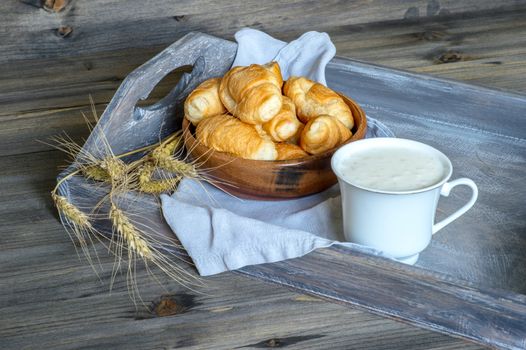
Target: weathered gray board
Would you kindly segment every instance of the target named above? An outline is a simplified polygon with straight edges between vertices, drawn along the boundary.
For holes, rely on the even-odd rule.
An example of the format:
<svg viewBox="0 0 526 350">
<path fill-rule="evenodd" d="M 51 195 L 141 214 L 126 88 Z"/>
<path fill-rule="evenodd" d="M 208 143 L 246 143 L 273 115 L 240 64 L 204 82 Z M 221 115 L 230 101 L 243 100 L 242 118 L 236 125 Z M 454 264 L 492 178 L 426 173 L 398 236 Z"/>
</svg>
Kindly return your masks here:
<svg viewBox="0 0 526 350">
<path fill-rule="evenodd" d="M 328 80 L 331 87 L 356 99 L 370 115 L 386 123 L 398 136 L 411 138 L 431 144 L 444 152 L 452 159 L 455 177 L 467 176 L 479 183 L 480 199 L 471 211 L 436 235 L 430 247 L 422 254 L 416 268 L 366 255 L 360 251 L 338 248 L 317 251 L 306 257 L 280 263 L 243 268 L 240 272 L 339 302 L 363 307 L 369 310 L 431 329 L 467 338 L 485 344 L 506 348 L 526 348 L 526 269 L 524 253 L 526 249 L 525 168 L 526 97 L 494 91 L 392 70 L 344 59 L 336 59 L 328 66 Z M 201 34 L 189 34 L 132 73 L 123 83 L 103 115 L 97 130 L 104 131 L 116 154 L 157 141 L 160 135 L 173 131 L 181 117 L 177 107 L 188 92 L 199 82 L 211 76 L 221 75 L 229 66 L 235 53 L 235 44 Z M 136 101 L 146 97 L 162 77 L 182 65 L 194 65 L 192 75 L 187 75 L 167 97 L 149 108 L 135 108 Z M 105 189 L 75 177 L 60 187 L 62 193 L 84 206 L 96 201 Z M 140 202 L 143 212 L 159 222 L 159 234 L 171 234 L 159 215 L 156 202 L 151 197 L 143 197 Z M 439 215 L 446 215 L 463 202 L 468 194 L 459 190 L 439 203 Z M 96 130 L 85 145 L 90 151 L 101 154 Z"/>
<path fill-rule="evenodd" d="M 469 177 L 477 183 L 480 191 L 479 198 L 473 209 L 434 236 L 431 245 L 420 257 L 417 266 L 451 275 L 471 282 L 482 287 L 492 287 L 526 295 L 526 96 L 514 95 L 454 82 L 441 80 L 415 74 L 395 71 L 345 59 L 335 59 L 328 69 L 328 80 L 331 87 L 352 97 L 362 105 L 369 116 L 379 119 L 391 128 L 397 136 L 425 142 L 439 149 L 451 158 L 454 170 L 452 178 Z M 441 198 L 439 206 L 439 215 L 447 215 L 466 202 L 470 192 L 458 190 L 448 198 Z"/>
</svg>

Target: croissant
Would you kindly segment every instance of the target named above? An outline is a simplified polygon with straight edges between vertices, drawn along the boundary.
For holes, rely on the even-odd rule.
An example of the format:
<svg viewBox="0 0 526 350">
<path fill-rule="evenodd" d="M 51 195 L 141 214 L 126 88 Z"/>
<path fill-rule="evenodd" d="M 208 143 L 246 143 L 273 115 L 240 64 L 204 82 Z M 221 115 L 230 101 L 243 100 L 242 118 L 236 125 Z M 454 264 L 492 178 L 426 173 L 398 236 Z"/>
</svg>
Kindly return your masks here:
<svg viewBox="0 0 526 350">
<path fill-rule="evenodd" d="M 296 133 L 292 137 L 288 139 L 288 143 L 299 145 L 300 138 L 305 126 L 306 125 L 300 122 L 300 124 L 298 128 Z"/>
<path fill-rule="evenodd" d="M 206 146 L 218 151 L 230 153 L 241 158 L 259 160 L 275 160 L 277 157 L 276 145 L 269 139 L 261 136 L 256 129 L 254 125 L 247 124 L 228 114 L 223 114 L 204 119 L 196 126 L 196 139 Z"/>
<path fill-rule="evenodd" d="M 276 143 L 277 155 L 277 160 L 286 160 L 307 157 L 308 155 L 302 148 L 296 145 L 287 143 L 278 143 L 277 145 Z"/>
<path fill-rule="evenodd" d="M 275 62 L 264 65 L 260 65 L 254 64 L 247 67 L 235 67 L 225 74 L 221 82 L 219 90 L 219 95 L 222 102 L 229 112 L 243 121 L 250 124 L 258 124 L 266 122 L 272 119 L 282 108 L 282 98 L 281 89 L 283 82 L 279 65 Z"/>
<path fill-rule="evenodd" d="M 310 154 L 319 154 L 335 147 L 345 142 L 352 136 L 352 132 L 343 124 L 337 119 L 329 115 L 321 115 L 309 121 L 302 132 L 300 140 L 300 147 Z"/>
<path fill-rule="evenodd" d="M 280 142 L 288 140 L 297 134 L 298 130 L 302 124 L 297 118 L 294 103 L 287 97 L 283 97 L 283 105 L 279 113 L 270 120 L 262 125 L 263 130 L 276 142 Z"/>
<path fill-rule="evenodd" d="M 226 109 L 223 105 L 219 97 L 219 89 L 221 78 L 213 78 L 205 81 L 198 86 L 186 99 L 184 105 L 184 113 L 187 119 L 195 125 L 197 125 L 202 119 L 225 113 Z"/>
<path fill-rule="evenodd" d="M 296 107 L 298 117 L 302 122 L 306 123 L 311 119 L 323 114 L 332 116 L 336 118 L 351 130 L 354 125 L 354 121 L 352 113 L 349 107 L 341 97 L 337 93 L 321 84 L 315 82 L 303 77 L 292 77 L 284 84 L 284 95 L 292 99 Z"/>
</svg>

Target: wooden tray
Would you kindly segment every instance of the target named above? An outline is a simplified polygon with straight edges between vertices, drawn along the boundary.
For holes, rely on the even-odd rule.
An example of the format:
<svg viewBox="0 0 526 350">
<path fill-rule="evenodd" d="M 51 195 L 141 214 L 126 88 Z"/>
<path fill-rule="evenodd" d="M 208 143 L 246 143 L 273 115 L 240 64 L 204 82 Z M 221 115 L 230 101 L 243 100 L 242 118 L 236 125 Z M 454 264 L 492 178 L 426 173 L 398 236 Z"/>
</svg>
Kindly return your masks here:
<svg viewBox="0 0 526 350">
<path fill-rule="evenodd" d="M 526 164 L 526 119 L 526 97 L 388 69 L 337 57 L 328 66 L 328 82 L 330 87 L 355 99 L 368 114 L 389 126 L 398 136 L 418 140 L 436 147 L 451 158 L 455 170 L 453 177 L 468 176 L 479 185 L 480 198 L 472 210 L 436 235 L 415 266 L 409 266 L 367 254 L 365 250 L 336 247 L 318 250 L 302 258 L 271 264 L 246 267 L 238 272 L 340 303 L 351 305 L 426 328 L 500 348 L 526 348 Z M 193 32 L 172 45 L 129 75 L 116 93 L 84 147 L 92 153 L 100 153 L 100 135 L 104 133 L 115 153 L 121 153 L 153 143 L 180 127 L 181 104 L 186 95 L 198 84 L 209 77 L 222 75 L 230 66 L 236 51 L 236 43 Z M 81 207 L 94 206 L 106 190 L 79 177 L 72 177 L 60 185 L 60 193 Z M 147 108 L 135 107 L 138 101 L 147 97 L 159 81 L 172 70 L 185 65 L 193 65 L 193 73 L 185 75 L 179 83 L 163 100 Z M 160 216 L 157 203 L 153 197 L 141 196 L 137 201 L 143 215 L 159 223 L 159 234 L 169 237 L 173 234 Z M 460 191 L 448 198 L 440 200 L 438 220 L 465 201 L 466 193 Z M 71 166 L 61 176 L 75 170 Z"/>
</svg>

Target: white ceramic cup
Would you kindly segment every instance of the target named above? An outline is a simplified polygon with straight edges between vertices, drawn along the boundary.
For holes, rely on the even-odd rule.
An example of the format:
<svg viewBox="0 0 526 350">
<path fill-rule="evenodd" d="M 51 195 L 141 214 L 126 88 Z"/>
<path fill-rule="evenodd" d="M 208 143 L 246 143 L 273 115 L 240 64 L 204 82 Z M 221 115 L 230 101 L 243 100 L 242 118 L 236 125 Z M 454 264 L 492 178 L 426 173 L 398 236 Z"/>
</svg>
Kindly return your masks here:
<svg viewBox="0 0 526 350">
<path fill-rule="evenodd" d="M 462 215 L 473 206 L 478 196 L 478 190 L 476 184 L 468 178 L 461 178 L 448 182 L 452 173 L 452 163 L 443 153 L 428 145 L 411 140 L 395 138 L 372 138 L 353 142 L 341 147 L 332 157 L 331 166 L 339 181 L 342 197 L 342 202 L 344 233 L 346 240 L 378 249 L 387 255 L 407 264 L 414 264 L 418 259 L 419 253 L 429 245 L 432 235 Z M 388 191 L 362 187 L 352 183 L 342 171 L 342 161 L 360 152 L 365 152 L 376 147 L 401 147 L 408 148 L 431 155 L 440 161 L 444 167 L 443 177 L 435 183 L 427 187 L 405 191 Z M 464 185 L 470 187 L 472 191 L 471 200 L 451 215 L 438 223 L 434 223 L 435 214 L 438 202 L 440 196 L 448 196 L 452 188 L 459 185 Z"/>
</svg>

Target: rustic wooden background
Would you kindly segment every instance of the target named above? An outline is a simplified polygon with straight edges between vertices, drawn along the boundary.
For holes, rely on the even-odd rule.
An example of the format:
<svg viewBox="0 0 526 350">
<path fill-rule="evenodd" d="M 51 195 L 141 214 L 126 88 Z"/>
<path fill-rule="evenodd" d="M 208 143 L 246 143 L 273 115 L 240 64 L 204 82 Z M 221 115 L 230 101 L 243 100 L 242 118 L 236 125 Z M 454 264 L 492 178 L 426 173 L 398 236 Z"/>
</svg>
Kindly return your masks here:
<svg viewBox="0 0 526 350">
<path fill-rule="evenodd" d="M 522 93 L 526 93 L 526 1 L 435 1 L 356 0 L 352 1 L 215 1 L 19 0 L 0 2 L 0 316 L 0 342 L 2 348 L 196 348 L 262 348 L 276 346 L 291 348 L 341 348 L 430 349 L 479 348 L 470 343 L 299 294 L 228 272 L 208 279 L 207 286 L 196 293 L 167 282 L 165 291 L 150 281 L 142 269 L 138 274 L 142 296 L 152 307 L 152 312 L 135 308 L 128 297 L 124 277 L 118 278 L 110 295 L 108 285 L 113 260 L 100 250 L 104 272 L 99 281 L 85 261 L 79 261 L 72 245 L 57 220 L 48 195 L 59 167 L 65 163 L 65 157 L 42 142 L 64 130 L 78 140 L 88 135 L 81 113 L 89 110 L 88 95 L 92 95 L 100 114 L 124 77 L 136 67 L 188 32 L 201 31 L 231 39 L 235 31 L 245 26 L 261 29 L 283 40 L 290 40 L 307 30 L 326 31 L 331 35 L 339 55 L 395 67 Z M 176 81 L 178 76 L 175 72 L 162 82 L 146 103 L 151 103 L 163 96 Z"/>
</svg>

